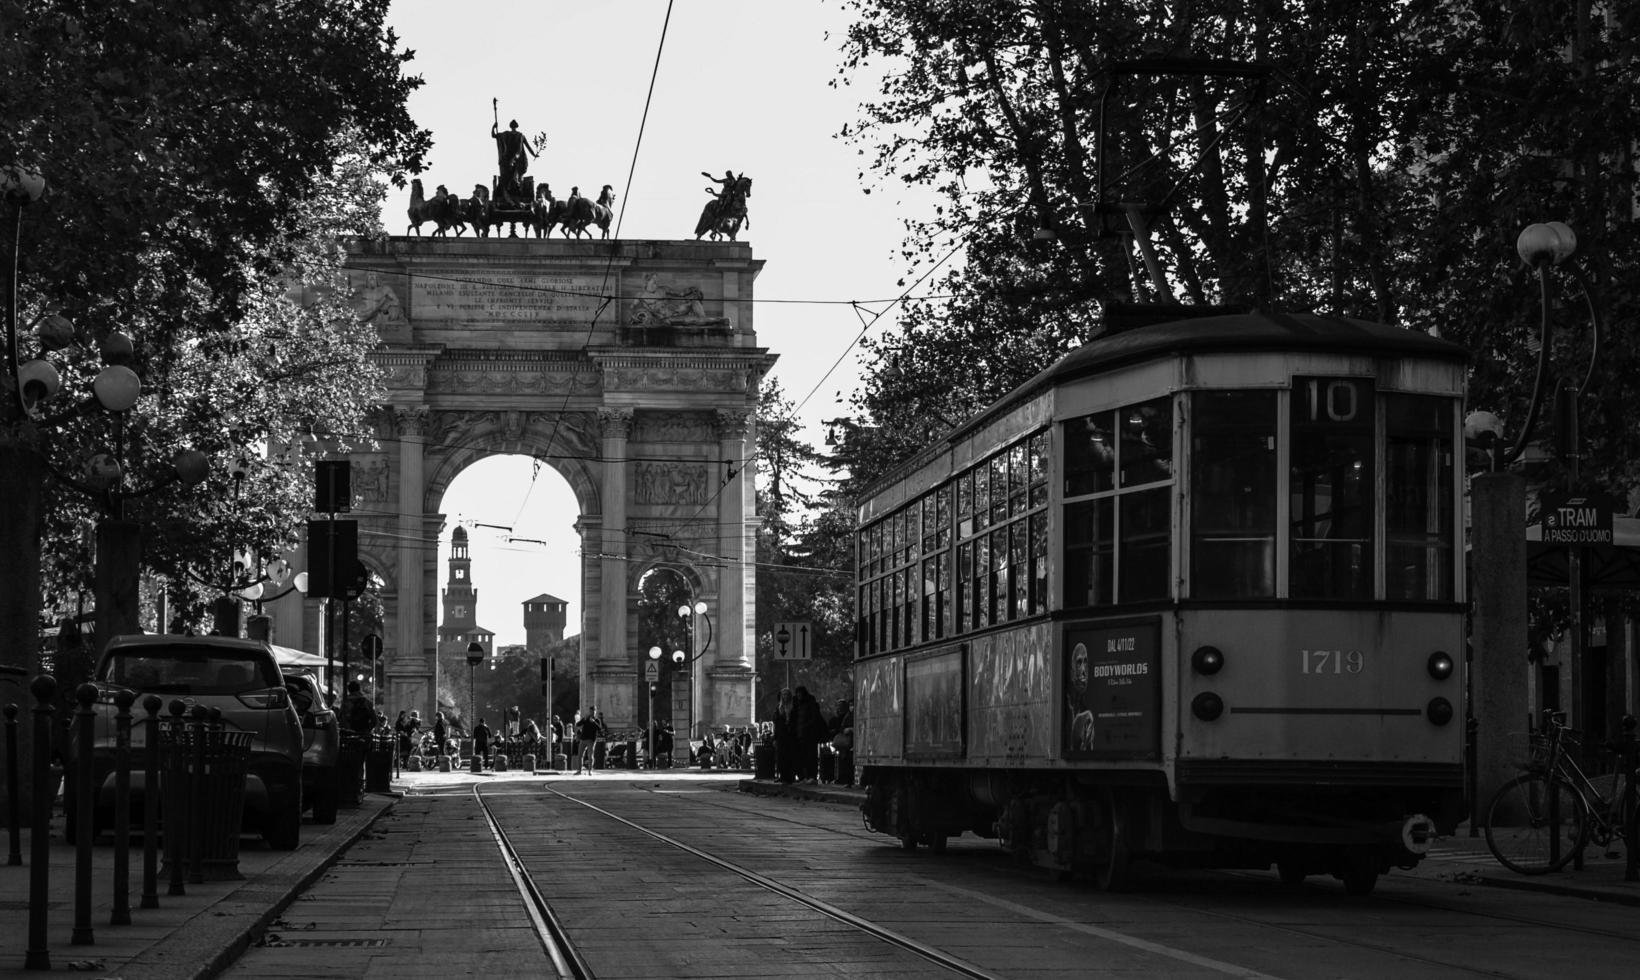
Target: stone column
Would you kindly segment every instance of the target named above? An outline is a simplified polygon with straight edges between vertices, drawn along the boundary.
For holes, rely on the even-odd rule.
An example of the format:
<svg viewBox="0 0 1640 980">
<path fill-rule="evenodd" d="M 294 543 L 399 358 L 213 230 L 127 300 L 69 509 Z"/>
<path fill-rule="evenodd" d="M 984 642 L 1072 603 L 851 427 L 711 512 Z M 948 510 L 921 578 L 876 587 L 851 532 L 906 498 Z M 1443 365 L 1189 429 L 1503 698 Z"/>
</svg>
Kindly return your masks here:
<svg viewBox="0 0 1640 980">
<path fill-rule="evenodd" d="M 627 469 L 627 448 L 634 421 L 631 409 L 601 410 L 598 414 L 602 436 L 602 465 L 599 605 L 600 631 L 596 665 L 592 668 L 591 686 L 583 689 L 582 707 L 595 706 L 602 710 L 607 724 L 614 726 L 631 724 L 632 696 L 627 686 L 635 670 L 627 643 L 628 602 L 626 556 L 628 552 Z"/>
<path fill-rule="evenodd" d="M 752 653 L 755 649 L 755 544 L 748 516 L 755 513 L 753 498 L 753 473 L 749 437 L 750 413 L 740 409 L 718 410 L 716 424 L 719 442 L 720 476 L 728 478 L 718 497 L 718 551 L 726 560 L 718 575 L 718 609 L 716 613 L 719 640 L 711 663 L 704 665 L 709 680 L 700 700 L 704 719 L 713 727 L 746 725 L 751 721 Z"/>
<path fill-rule="evenodd" d="M 1519 772 L 1515 767 L 1525 749 L 1524 740 L 1510 737 L 1526 731 L 1530 709 L 1527 690 L 1528 660 L 1525 513 L 1524 478 L 1515 472 L 1479 473 L 1471 478 L 1472 542 L 1470 588 L 1473 611 L 1470 681 L 1471 708 L 1477 724 L 1476 808 L 1483 808 L 1500 785 Z"/>
<path fill-rule="evenodd" d="M 424 627 L 426 603 L 424 575 L 425 553 L 423 501 L 425 476 L 424 455 L 431 412 L 424 407 L 398 409 L 393 415 L 399 443 L 397 518 L 397 569 L 396 576 L 397 612 L 394 635 L 385 639 L 388 652 L 387 669 L 389 698 L 391 707 L 420 709 L 424 720 L 435 717 L 436 671 Z"/>
</svg>

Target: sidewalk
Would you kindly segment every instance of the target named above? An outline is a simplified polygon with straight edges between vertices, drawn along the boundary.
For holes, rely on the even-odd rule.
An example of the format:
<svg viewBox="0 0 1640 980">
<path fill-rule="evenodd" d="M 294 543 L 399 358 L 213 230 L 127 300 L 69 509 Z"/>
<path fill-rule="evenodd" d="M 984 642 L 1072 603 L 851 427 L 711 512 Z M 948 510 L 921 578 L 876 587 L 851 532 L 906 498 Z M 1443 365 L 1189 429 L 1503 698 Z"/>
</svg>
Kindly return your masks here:
<svg viewBox="0 0 1640 980">
<path fill-rule="evenodd" d="M 1620 846 L 1614 848 L 1616 855 L 1610 857 L 1592 845 L 1585 853 L 1584 869 L 1575 870 L 1569 865 L 1561 872 L 1539 876 L 1520 875 L 1500 865 L 1488 849 L 1483 835 L 1470 836 L 1468 824 L 1462 824 L 1454 836 L 1436 840 L 1424 860 L 1413 870 L 1393 869 L 1389 877 L 1409 877 L 1508 888 L 1640 906 L 1640 882 L 1624 881 L 1625 863 Z M 741 792 L 855 806 L 864 802 L 865 792 L 862 788 L 823 784 L 783 784 L 770 780 L 742 779 L 739 787 Z"/>
<path fill-rule="evenodd" d="M 70 945 L 75 916 L 75 848 L 63 842 L 61 808 L 52 817 L 47 912 L 47 942 L 52 972 L 72 972 L 100 978 L 179 980 L 211 977 L 234 958 L 265 926 L 397 800 L 394 795 L 366 794 L 360 808 L 340 810 L 334 826 L 303 824 L 300 844 L 294 851 L 272 851 L 256 837 L 243 837 L 238 868 L 245 880 L 187 884 L 185 896 L 168 896 L 168 881 L 161 862 L 158 909 L 141 909 L 143 855 L 139 837 L 130 857 L 131 925 L 110 926 L 115 849 L 110 835 L 103 835 L 93 849 L 90 945 Z M 44 971 L 24 970 L 28 948 L 31 830 L 22 830 L 23 865 L 0 865 L 0 980 L 41 976 Z M 0 838 L 0 849 L 10 850 L 4 838 Z"/>
</svg>

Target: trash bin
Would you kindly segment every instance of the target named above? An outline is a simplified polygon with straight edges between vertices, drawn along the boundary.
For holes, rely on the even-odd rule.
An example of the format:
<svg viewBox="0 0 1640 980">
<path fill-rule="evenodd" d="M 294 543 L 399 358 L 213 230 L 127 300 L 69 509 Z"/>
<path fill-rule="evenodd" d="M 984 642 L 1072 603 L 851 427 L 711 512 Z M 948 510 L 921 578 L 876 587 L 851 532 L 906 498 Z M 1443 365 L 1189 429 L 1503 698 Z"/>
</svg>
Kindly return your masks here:
<svg viewBox="0 0 1640 980">
<path fill-rule="evenodd" d="M 250 757 L 251 732 L 221 730 L 193 724 L 161 725 L 161 771 L 165 858 L 169 877 L 173 861 L 182 864 L 192 881 L 242 880 L 238 867 L 240 838 L 243 821 L 245 781 Z"/>
<path fill-rule="evenodd" d="M 391 737 L 375 736 L 371 738 L 370 747 L 365 759 L 365 791 L 377 793 L 387 793 L 391 791 L 393 745 Z"/>
<path fill-rule="evenodd" d="M 341 737 L 336 774 L 338 782 L 338 806 L 351 809 L 359 807 L 362 803 L 364 780 L 364 766 L 368 743 L 368 736 L 344 730 Z"/>
<path fill-rule="evenodd" d="M 772 780 L 776 778 L 777 771 L 775 747 L 772 741 L 761 741 L 754 747 L 754 779 L 763 780 Z"/>
</svg>

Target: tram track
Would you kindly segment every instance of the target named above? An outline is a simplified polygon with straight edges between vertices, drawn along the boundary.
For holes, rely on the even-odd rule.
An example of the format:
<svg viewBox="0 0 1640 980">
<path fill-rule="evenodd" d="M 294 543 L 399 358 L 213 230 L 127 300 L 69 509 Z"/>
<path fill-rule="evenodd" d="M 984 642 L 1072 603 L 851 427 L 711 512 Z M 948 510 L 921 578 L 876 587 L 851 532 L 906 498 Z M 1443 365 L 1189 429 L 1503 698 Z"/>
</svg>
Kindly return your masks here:
<svg viewBox="0 0 1640 980">
<path fill-rule="evenodd" d="M 1417 909 L 1442 912 L 1487 922 L 1523 926 L 1627 943 L 1640 943 L 1640 936 L 1629 931 L 1601 928 L 1544 916 L 1529 916 L 1475 908 L 1434 898 L 1384 894 L 1380 891 L 1372 900 Z M 1129 897 L 1196 914 L 1202 914 L 1259 928 L 1274 929 L 1313 940 L 1319 940 L 1372 952 L 1398 956 L 1430 965 L 1483 976 L 1500 976 L 1496 971 L 1472 968 L 1465 964 L 1438 958 L 1419 956 L 1391 946 L 1341 936 L 1322 930 L 1310 930 L 1221 909 L 1209 909 L 1193 903 L 1169 901 L 1164 896 L 1139 894 Z M 881 844 L 882 837 L 865 831 L 842 830 L 794 817 L 775 816 L 771 818 L 832 835 Z M 1272 876 L 1252 871 L 1210 870 L 1202 873 L 1218 878 L 1270 884 L 1282 889 L 1290 887 L 1276 882 Z M 1041 879 L 1045 884 L 1051 884 L 1047 876 L 1034 868 L 1000 860 L 989 868 L 995 873 Z M 696 805 L 713 807 L 739 813 L 751 810 L 701 793 L 688 798 Z M 930 879 L 931 886 L 950 889 L 946 884 Z"/>
<path fill-rule="evenodd" d="M 733 875 L 763 891 L 810 910 L 865 935 L 909 953 L 953 975 L 980 980 L 1002 980 L 999 976 L 935 947 L 809 895 L 786 884 L 591 803 L 544 785 L 542 791 L 563 801 L 582 808 Z M 575 947 L 530 873 L 525 862 L 478 784 L 471 790 L 481 809 L 536 926 L 543 945 L 562 977 L 589 980 L 595 975 Z"/>
</svg>

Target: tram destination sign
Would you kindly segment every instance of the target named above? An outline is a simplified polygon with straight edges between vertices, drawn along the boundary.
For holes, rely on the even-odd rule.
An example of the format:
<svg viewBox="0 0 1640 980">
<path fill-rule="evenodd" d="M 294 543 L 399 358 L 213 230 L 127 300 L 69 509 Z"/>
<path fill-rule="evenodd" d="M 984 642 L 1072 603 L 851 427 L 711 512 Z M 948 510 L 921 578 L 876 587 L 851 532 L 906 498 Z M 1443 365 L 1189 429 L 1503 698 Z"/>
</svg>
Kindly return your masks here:
<svg viewBox="0 0 1640 980">
<path fill-rule="evenodd" d="M 1541 541 L 1547 544 L 1580 545 L 1612 544 L 1614 507 L 1610 498 L 1600 494 L 1547 494 L 1541 500 Z"/>
</svg>

